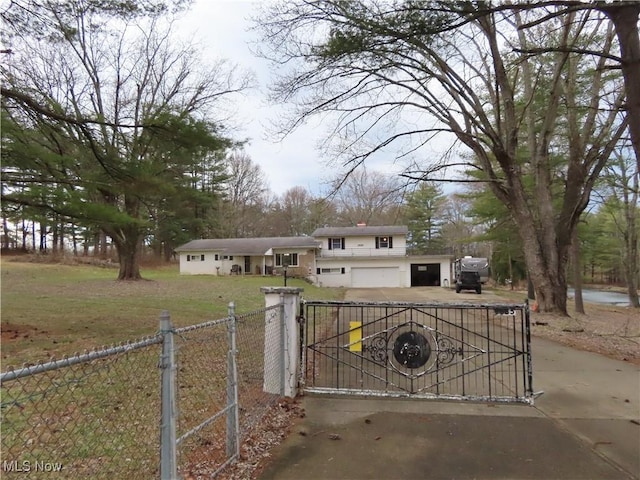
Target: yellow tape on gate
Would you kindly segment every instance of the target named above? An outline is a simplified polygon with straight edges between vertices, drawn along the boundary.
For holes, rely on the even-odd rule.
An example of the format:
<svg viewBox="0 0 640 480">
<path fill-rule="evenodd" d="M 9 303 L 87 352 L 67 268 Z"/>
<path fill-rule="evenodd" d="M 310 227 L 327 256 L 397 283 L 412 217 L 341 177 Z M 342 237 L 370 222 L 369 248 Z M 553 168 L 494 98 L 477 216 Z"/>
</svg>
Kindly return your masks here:
<svg viewBox="0 0 640 480">
<path fill-rule="evenodd" d="M 349 350 L 353 352 L 362 352 L 362 327 L 361 329 L 362 322 L 358 321 L 352 321 L 348 323 L 350 327 L 349 336 Z"/>
</svg>

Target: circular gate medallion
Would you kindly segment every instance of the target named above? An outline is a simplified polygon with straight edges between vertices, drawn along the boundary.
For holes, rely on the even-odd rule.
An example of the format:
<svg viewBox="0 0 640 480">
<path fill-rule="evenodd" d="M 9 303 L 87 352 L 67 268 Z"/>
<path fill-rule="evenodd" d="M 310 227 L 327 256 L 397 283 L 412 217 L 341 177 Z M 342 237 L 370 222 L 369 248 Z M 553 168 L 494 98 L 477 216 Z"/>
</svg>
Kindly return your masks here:
<svg viewBox="0 0 640 480">
<path fill-rule="evenodd" d="M 420 333 L 413 331 L 401 333 L 395 340 L 393 350 L 394 357 L 397 362 L 404 367 L 412 369 L 418 368 L 424 366 L 428 360 L 431 354 L 431 348 L 426 338 Z"/>
</svg>

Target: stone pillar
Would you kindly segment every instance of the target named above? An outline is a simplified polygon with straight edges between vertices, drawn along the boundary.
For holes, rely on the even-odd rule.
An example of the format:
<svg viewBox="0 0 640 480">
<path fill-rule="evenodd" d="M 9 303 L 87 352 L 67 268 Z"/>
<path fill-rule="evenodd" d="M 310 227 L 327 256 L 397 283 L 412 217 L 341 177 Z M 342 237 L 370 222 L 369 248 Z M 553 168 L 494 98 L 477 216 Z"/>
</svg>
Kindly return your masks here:
<svg viewBox="0 0 640 480">
<path fill-rule="evenodd" d="M 263 387 L 265 392 L 293 398 L 297 395 L 297 384 L 299 376 L 300 340 L 297 319 L 300 302 L 300 293 L 305 289 L 297 287 L 262 287 L 261 291 L 265 294 L 265 304 L 267 308 L 279 305 L 277 309 L 268 311 L 265 318 L 264 378 Z"/>
</svg>

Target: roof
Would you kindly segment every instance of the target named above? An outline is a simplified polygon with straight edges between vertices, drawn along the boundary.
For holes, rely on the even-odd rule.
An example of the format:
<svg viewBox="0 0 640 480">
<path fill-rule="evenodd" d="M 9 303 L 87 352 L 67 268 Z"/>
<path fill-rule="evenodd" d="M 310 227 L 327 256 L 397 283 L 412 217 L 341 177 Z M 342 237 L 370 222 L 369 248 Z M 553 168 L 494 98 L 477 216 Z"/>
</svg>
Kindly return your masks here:
<svg viewBox="0 0 640 480">
<path fill-rule="evenodd" d="M 218 251 L 233 255 L 265 255 L 271 248 L 318 248 L 318 243 L 314 238 L 306 236 L 299 237 L 271 237 L 249 238 L 211 239 L 205 239 L 193 240 L 175 249 L 176 252 L 189 252 Z"/>
<path fill-rule="evenodd" d="M 404 224 L 399 226 L 366 226 L 344 227 L 325 227 L 316 229 L 312 234 L 313 237 L 336 237 L 359 236 L 370 236 L 374 235 L 378 236 L 407 235 L 408 231 L 408 227 Z"/>
</svg>

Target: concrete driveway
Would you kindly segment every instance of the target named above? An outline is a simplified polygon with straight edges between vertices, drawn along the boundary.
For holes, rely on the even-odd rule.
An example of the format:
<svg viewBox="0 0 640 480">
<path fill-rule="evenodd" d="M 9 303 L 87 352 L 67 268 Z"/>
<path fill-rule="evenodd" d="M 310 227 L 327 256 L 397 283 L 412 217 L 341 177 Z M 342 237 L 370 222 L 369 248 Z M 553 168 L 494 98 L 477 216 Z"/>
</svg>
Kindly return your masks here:
<svg viewBox="0 0 640 480">
<path fill-rule="evenodd" d="M 534 337 L 532 346 L 534 389 L 545 393 L 536 399 L 535 406 L 432 401 L 401 399 L 305 396 L 301 400 L 307 414 L 274 453 L 272 462 L 262 474 L 261 479 L 555 479 L 571 480 L 594 479 L 640 479 L 640 369 L 635 365 L 610 359 L 601 355 L 579 351 L 548 341 Z M 404 301 L 485 302 L 501 301 L 491 292 L 457 294 L 446 289 L 425 287 L 406 289 L 352 289 L 347 292 L 346 300 Z"/>
</svg>

